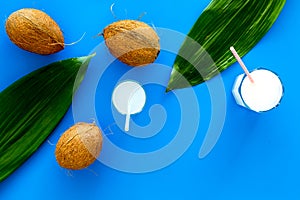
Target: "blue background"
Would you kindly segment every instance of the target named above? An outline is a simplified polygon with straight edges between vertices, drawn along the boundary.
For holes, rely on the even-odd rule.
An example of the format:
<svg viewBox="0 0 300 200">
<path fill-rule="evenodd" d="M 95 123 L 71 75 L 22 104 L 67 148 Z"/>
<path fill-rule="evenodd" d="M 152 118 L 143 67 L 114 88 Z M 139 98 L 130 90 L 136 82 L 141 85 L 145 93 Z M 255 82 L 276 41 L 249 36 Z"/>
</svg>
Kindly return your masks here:
<svg viewBox="0 0 300 200">
<path fill-rule="evenodd" d="M 299 96 L 299 68 L 300 2 L 296 0 L 288 0 L 280 16 L 268 34 L 243 59 L 250 69 L 265 67 L 277 72 L 284 83 L 285 93 L 281 105 L 276 109 L 260 115 L 237 106 L 231 94 L 231 90 L 235 77 L 243 72 L 236 63 L 222 74 L 227 96 L 227 109 L 225 125 L 221 137 L 212 152 L 205 159 L 199 159 L 198 155 L 210 118 L 210 101 L 205 84 L 195 87 L 201 109 L 201 128 L 192 144 L 181 158 L 166 168 L 153 172 L 141 174 L 124 173 L 110 168 L 97 161 L 89 169 L 73 172 L 69 172 L 59 167 L 55 160 L 54 152 L 55 146 L 45 142 L 33 156 L 7 179 L 0 184 L 0 200 L 31 199 L 208 199 L 212 200 L 227 199 L 277 199 L 300 200 L 300 134 L 299 121 L 300 117 Z M 186 34 L 210 0 L 195 1 L 191 0 L 182 1 L 166 0 L 156 1 L 102 0 L 78 1 L 42 0 L 34 1 L 28 0 L 0 1 L 0 61 L 0 91 L 22 76 L 40 67 L 57 60 L 89 54 L 93 48 L 103 41 L 102 37 L 94 38 L 107 25 L 115 20 L 110 11 L 110 6 L 115 3 L 114 11 L 119 19 L 137 19 L 141 13 L 147 12 L 142 21 Z M 40 56 L 21 50 L 9 41 L 4 29 L 6 17 L 14 11 L 25 7 L 31 7 L 43 10 L 51 16 L 60 26 L 64 33 L 66 43 L 75 42 L 86 32 L 84 39 L 75 45 L 67 46 L 65 50 L 50 56 Z M 120 146 L 136 152 L 152 151 L 163 146 L 170 140 L 169 136 L 161 136 L 161 140 L 153 138 L 154 143 L 149 144 L 122 134 L 121 130 L 115 127 L 115 134 L 120 136 L 114 142 Z M 70 108 L 63 120 L 49 138 L 50 142 L 55 144 L 62 133 L 75 122 Z M 107 96 L 116 82 L 109 83 L 110 78 L 104 77 L 106 88 L 103 93 L 108 93 L 102 102 L 99 96 L 101 91 L 97 91 L 98 110 L 104 107 L 103 103 L 110 103 Z M 163 131 L 165 135 L 176 126 L 179 114 L 176 109 L 166 108 L 168 115 L 174 117 L 174 123 L 167 123 Z M 99 121 L 101 127 L 107 127 L 112 122 L 111 109 L 102 111 Z M 109 70 L 119 76 L 131 68 L 115 61 Z M 157 61 L 171 66 L 175 55 L 161 54 Z M 147 109 L 163 95 L 149 94 L 150 98 L 142 115 L 147 116 Z M 147 124 L 150 119 L 135 117 L 136 123 Z M 162 91 L 162 87 L 154 86 L 149 91 Z M 114 67 L 120 71 L 113 70 Z"/>
</svg>

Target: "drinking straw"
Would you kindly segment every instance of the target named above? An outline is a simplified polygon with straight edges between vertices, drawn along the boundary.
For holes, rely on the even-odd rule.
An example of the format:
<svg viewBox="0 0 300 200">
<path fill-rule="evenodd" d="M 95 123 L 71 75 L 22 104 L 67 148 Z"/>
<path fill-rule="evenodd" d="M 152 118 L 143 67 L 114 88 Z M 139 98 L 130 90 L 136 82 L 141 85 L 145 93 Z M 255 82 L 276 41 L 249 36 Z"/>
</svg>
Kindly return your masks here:
<svg viewBox="0 0 300 200">
<path fill-rule="evenodd" d="M 232 53 L 242 68 L 249 79 L 251 83 L 254 83 L 254 81 L 249 72 L 247 68 L 241 58 L 238 54 L 233 46 L 231 46 L 230 49 Z"/>
</svg>

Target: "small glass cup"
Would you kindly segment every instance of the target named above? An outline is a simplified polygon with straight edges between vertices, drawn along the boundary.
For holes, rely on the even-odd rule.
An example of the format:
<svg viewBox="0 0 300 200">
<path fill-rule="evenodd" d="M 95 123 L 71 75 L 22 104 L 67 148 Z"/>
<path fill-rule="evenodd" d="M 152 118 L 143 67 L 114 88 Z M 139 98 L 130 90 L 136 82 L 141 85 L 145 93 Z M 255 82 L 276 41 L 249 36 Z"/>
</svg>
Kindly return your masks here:
<svg viewBox="0 0 300 200">
<path fill-rule="evenodd" d="M 233 86 L 232 93 L 234 97 L 237 104 L 248 109 L 259 113 L 268 111 L 273 109 L 277 107 L 280 103 L 283 96 L 284 90 L 283 85 L 278 75 L 271 71 L 267 69 L 262 68 L 258 68 L 250 73 L 251 76 L 255 83 L 252 83 L 246 74 L 242 74 L 237 77 Z"/>
</svg>

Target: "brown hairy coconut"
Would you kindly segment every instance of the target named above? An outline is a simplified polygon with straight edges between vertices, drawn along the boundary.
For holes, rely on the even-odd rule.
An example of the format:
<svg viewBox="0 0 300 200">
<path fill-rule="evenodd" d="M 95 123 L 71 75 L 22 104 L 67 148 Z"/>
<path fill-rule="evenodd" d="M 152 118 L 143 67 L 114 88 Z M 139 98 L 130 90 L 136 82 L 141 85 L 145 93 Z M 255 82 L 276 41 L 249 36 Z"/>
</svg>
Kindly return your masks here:
<svg viewBox="0 0 300 200">
<path fill-rule="evenodd" d="M 81 122 L 76 124 L 63 133 L 58 142 L 56 146 L 55 154 L 57 162 L 61 167 L 74 170 L 82 169 L 87 167 L 93 163 L 99 155 L 102 148 L 102 140 L 103 142 L 101 131 L 94 123 L 88 124 L 90 123 L 85 123 Z"/>
<path fill-rule="evenodd" d="M 143 66 L 154 62 L 158 55 L 160 51 L 159 37 L 155 31 L 148 25 L 142 22 L 134 20 L 121 20 L 108 25 L 103 31 L 103 35 L 107 46 L 110 52 L 117 58 L 122 62 L 128 65 L 133 66 Z"/>
<path fill-rule="evenodd" d="M 64 38 L 61 30 L 57 23 L 48 15 L 45 12 L 35 9 L 26 8 L 16 11 L 9 16 L 6 22 L 6 31 L 11 41 L 21 48 L 28 51 L 39 54 L 46 55 L 55 53 L 64 49 Z"/>
</svg>

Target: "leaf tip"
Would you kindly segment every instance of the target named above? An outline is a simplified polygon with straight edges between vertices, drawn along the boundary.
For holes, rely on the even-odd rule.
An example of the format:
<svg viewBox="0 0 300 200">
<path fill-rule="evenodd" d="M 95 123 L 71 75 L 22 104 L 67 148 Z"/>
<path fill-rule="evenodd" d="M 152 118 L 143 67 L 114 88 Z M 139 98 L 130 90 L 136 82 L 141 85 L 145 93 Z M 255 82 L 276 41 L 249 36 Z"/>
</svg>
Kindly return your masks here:
<svg viewBox="0 0 300 200">
<path fill-rule="evenodd" d="M 89 56 L 89 57 L 93 58 L 92 57 L 96 56 L 96 52 L 95 52 L 90 55 Z"/>
</svg>

